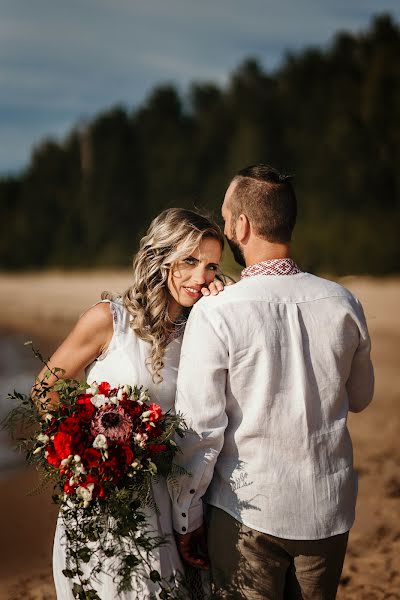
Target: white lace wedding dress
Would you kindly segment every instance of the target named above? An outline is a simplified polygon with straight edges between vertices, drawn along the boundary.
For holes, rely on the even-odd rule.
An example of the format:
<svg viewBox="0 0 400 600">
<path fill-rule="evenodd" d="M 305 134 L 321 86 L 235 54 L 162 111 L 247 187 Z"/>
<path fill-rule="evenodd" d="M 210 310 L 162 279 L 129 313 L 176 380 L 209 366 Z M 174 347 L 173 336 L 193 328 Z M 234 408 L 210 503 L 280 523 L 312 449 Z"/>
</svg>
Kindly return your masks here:
<svg viewBox="0 0 400 600">
<path fill-rule="evenodd" d="M 89 366 L 86 373 L 88 383 L 107 381 L 113 386 L 121 384 L 142 385 L 149 390 L 152 401 L 158 403 L 165 412 L 174 407 L 177 375 L 182 337 L 175 338 L 168 345 L 164 361 L 165 366 L 162 372 L 163 381 L 159 384 L 154 384 L 145 363 L 149 355 L 150 345 L 136 336 L 129 325 L 130 315 L 120 302 L 110 302 L 110 309 L 113 315 L 114 333 L 107 351 Z M 172 524 L 171 503 L 165 480 L 161 478 L 153 487 L 154 499 L 159 512 L 148 510 L 149 529 L 169 538 L 169 543 L 154 550 L 152 568 L 158 571 L 163 579 L 183 572 L 181 561 L 175 545 Z M 159 586 L 147 579 L 140 581 L 140 589 L 117 596 L 117 587 L 111 576 L 100 574 L 98 583 L 94 586 L 102 600 L 113 600 L 117 598 L 124 600 L 144 600 L 148 598 L 156 598 Z M 61 519 L 58 519 L 54 542 L 53 561 L 54 578 L 58 600 L 73 600 L 71 580 L 65 577 L 62 572 L 65 567 L 65 554 L 63 542 L 63 525 Z M 191 597 L 182 591 L 184 597 Z"/>
</svg>

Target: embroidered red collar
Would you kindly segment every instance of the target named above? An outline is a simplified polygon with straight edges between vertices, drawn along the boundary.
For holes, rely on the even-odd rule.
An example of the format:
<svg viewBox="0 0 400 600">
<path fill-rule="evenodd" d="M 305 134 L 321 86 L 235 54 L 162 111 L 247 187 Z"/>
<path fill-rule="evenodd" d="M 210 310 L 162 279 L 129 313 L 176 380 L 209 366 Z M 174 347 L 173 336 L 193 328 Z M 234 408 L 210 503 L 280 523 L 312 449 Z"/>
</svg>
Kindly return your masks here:
<svg viewBox="0 0 400 600">
<path fill-rule="evenodd" d="M 243 278 L 260 275 L 292 275 L 301 273 L 301 271 L 293 260 L 289 258 L 285 258 L 283 259 L 273 259 L 260 262 L 247 267 L 242 271 L 241 276 Z"/>
</svg>

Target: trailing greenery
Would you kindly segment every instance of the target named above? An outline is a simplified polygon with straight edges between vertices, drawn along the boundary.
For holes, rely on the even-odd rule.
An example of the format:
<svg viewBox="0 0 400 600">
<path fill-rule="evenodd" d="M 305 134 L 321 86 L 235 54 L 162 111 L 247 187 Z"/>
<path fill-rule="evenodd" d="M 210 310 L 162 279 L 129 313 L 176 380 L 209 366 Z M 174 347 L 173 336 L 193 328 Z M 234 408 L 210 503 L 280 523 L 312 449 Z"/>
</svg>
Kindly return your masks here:
<svg viewBox="0 0 400 600">
<path fill-rule="evenodd" d="M 151 218 L 161 210 L 170 206 L 198 207 L 217 217 L 227 184 L 238 169 L 257 162 L 267 162 L 287 173 L 294 173 L 300 213 L 294 248 L 296 257 L 304 270 L 380 274 L 399 272 L 400 246 L 397 242 L 400 208 L 400 27 L 388 14 L 375 17 L 369 29 L 359 34 L 339 33 L 327 49 L 311 48 L 297 54 L 289 54 L 278 71 L 267 72 L 253 59 L 245 61 L 231 76 L 225 88 L 211 83 L 193 83 L 187 94 L 181 96 L 171 84 L 156 88 L 141 108 L 131 111 L 119 106 L 99 116 L 82 128 L 75 128 L 63 142 L 43 141 L 34 151 L 28 168 L 18 177 L 0 180 L 0 217 L 7 225 L 0 240 L 0 269 L 128 265 L 137 242 Z"/>
<path fill-rule="evenodd" d="M 165 578 L 154 567 L 154 555 L 159 547 L 170 543 L 170 539 L 151 529 L 148 517 L 159 510 L 153 498 L 152 485 L 164 476 L 173 486 L 177 475 L 187 473 L 172 461 L 179 448 L 172 438 L 184 436 L 185 428 L 181 418 L 168 412 L 163 414 L 159 405 L 145 403 L 151 399 L 142 387 L 121 386 L 112 389 L 107 382 L 90 384 L 70 379 L 63 379 L 63 369 L 51 369 L 38 351 L 32 351 L 47 368 L 42 379 L 37 379 L 31 396 L 15 391 L 7 397 L 14 402 L 14 407 L 0 424 L 0 428 L 8 430 L 28 463 L 35 466 L 39 473 L 39 483 L 31 493 L 38 494 L 49 482 L 53 484 L 53 501 L 60 507 L 61 543 L 64 547 L 65 561 L 64 576 L 69 579 L 73 596 L 80 600 L 102 600 L 96 590 L 97 584 L 105 574 L 112 578 L 118 595 L 129 591 L 134 599 L 149 599 L 182 600 L 188 596 L 188 582 L 182 573 Z M 125 439 L 112 437 L 111 430 L 117 426 L 115 416 L 122 414 L 132 429 L 127 431 Z M 96 436 L 96 414 L 106 415 L 100 425 L 105 434 Z M 58 396 L 58 404 L 51 403 L 51 396 L 56 391 Z M 96 398 L 103 407 L 96 413 Z M 147 589 L 148 580 L 152 581 L 154 590 Z M 49 384 L 49 376 L 54 376 L 56 382 Z M 120 427 L 118 435 L 122 436 L 126 430 Z M 95 442 L 102 437 L 100 446 Z"/>
</svg>

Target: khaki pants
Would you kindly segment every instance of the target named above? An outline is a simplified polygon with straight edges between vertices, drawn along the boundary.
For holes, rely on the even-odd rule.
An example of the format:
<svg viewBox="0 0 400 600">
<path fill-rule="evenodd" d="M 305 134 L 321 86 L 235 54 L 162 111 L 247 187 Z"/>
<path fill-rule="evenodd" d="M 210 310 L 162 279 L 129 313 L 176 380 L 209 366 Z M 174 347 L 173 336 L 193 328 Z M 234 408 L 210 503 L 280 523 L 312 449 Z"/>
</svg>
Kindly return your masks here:
<svg viewBox="0 0 400 600">
<path fill-rule="evenodd" d="M 215 589 L 214 598 L 234 600 L 335 600 L 347 545 L 348 532 L 321 540 L 293 540 L 278 538 L 249 528 L 236 520 L 223 510 L 209 505 L 208 524 L 208 542 L 212 576 Z"/>
</svg>

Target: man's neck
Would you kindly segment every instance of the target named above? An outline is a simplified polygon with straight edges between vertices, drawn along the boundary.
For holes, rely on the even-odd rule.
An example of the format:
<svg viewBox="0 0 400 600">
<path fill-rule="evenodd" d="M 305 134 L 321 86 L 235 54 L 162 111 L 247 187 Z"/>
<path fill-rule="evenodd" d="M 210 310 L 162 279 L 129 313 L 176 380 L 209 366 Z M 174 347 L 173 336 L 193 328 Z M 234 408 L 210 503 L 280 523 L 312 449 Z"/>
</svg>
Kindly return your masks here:
<svg viewBox="0 0 400 600">
<path fill-rule="evenodd" d="M 264 240 L 260 243 L 254 244 L 254 247 L 246 249 L 245 256 L 246 267 L 265 261 L 277 259 L 291 258 L 290 245 L 288 244 L 282 244 L 266 242 Z"/>
</svg>

